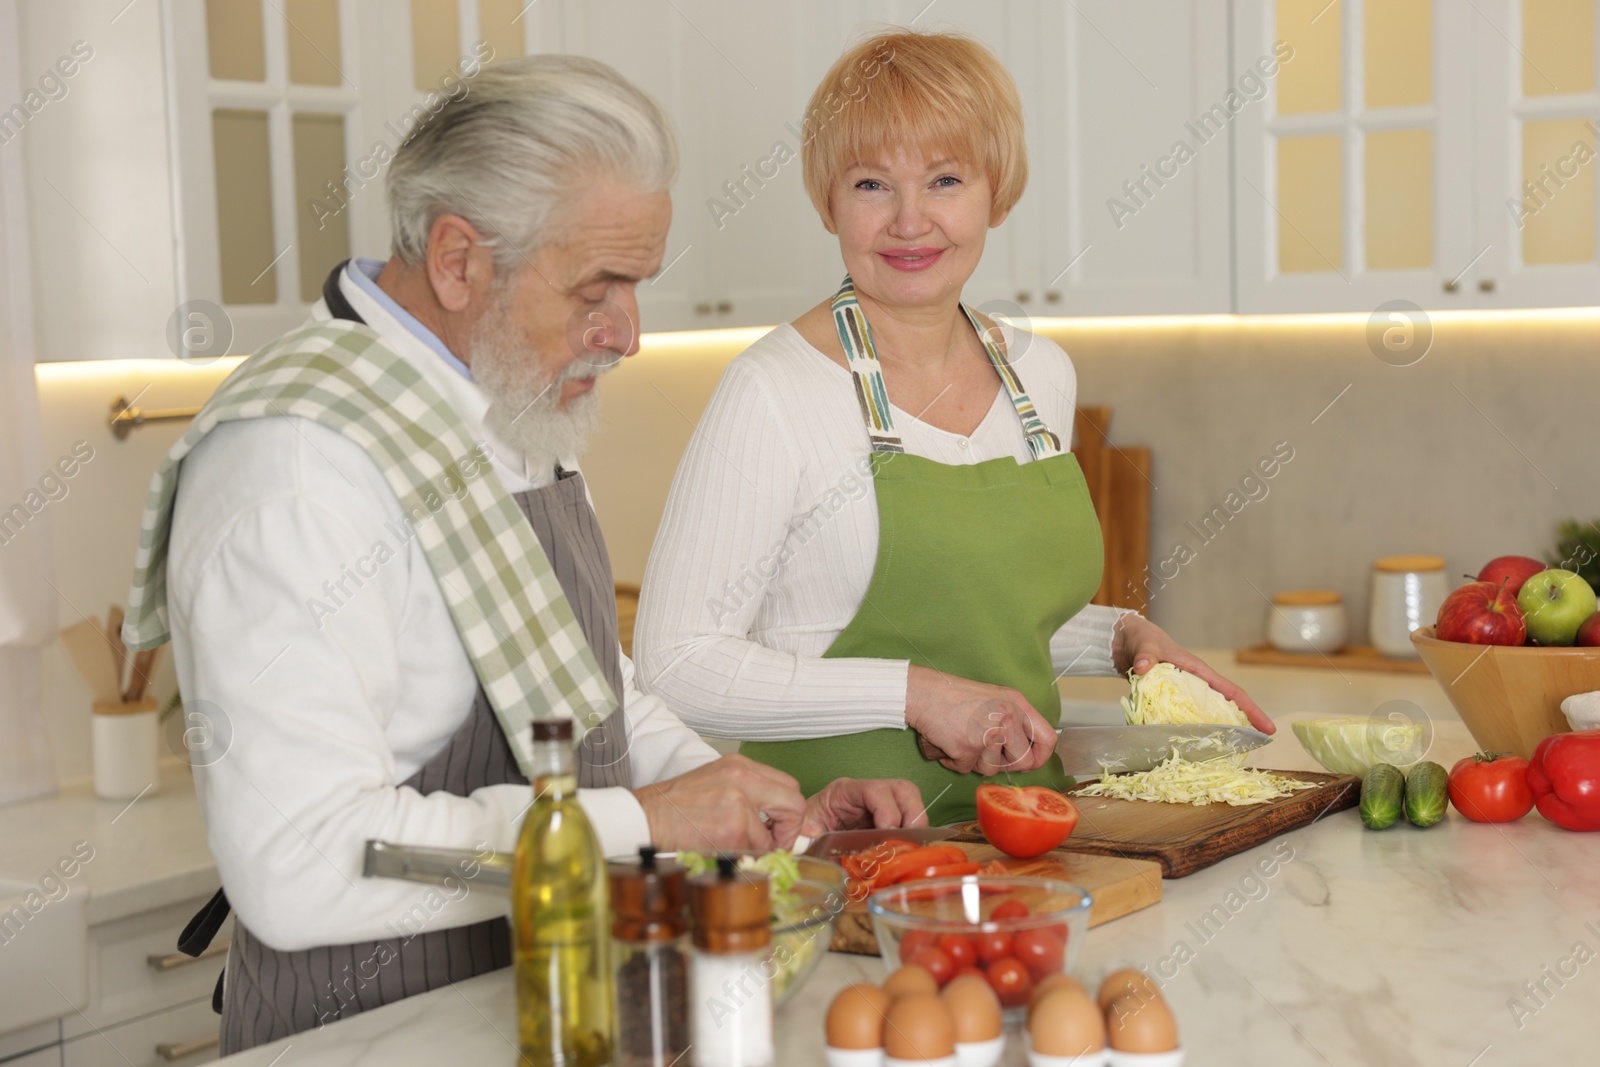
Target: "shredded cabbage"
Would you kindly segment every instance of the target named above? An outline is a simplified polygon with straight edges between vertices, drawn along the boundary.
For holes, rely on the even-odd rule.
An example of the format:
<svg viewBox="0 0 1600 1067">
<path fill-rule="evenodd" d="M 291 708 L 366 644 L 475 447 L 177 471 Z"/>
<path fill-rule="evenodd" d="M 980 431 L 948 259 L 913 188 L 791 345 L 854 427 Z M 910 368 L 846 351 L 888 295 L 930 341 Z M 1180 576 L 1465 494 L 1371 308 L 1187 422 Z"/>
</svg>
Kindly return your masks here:
<svg viewBox="0 0 1600 1067">
<path fill-rule="evenodd" d="M 1326 769 L 1336 774 L 1351 774 L 1363 777 L 1376 764 L 1385 763 L 1404 769 L 1420 761 L 1423 754 L 1423 724 L 1402 719 L 1342 718 L 1300 721 L 1291 724 L 1295 735 L 1309 754 Z"/>
<path fill-rule="evenodd" d="M 1233 755 L 1197 762 L 1185 761 L 1174 748 L 1172 756 L 1149 771 L 1112 774 L 1110 768 L 1103 766 L 1106 774 L 1098 781 L 1074 791 L 1077 796 L 1109 796 L 1123 799 L 1205 806 L 1217 802 L 1240 806 L 1266 803 L 1299 790 L 1315 788 L 1317 784 L 1243 767 L 1244 755 Z"/>
<path fill-rule="evenodd" d="M 737 862 L 738 869 L 763 874 L 769 878 L 769 894 L 775 910 L 779 909 L 790 902 L 791 890 L 801 876 L 797 859 L 791 851 L 775 850 L 758 856 L 742 855 Z M 687 870 L 691 877 L 716 869 L 716 855 L 685 851 L 678 853 L 676 858 Z"/>
<path fill-rule="evenodd" d="M 1128 723 L 1132 725 L 1194 723 L 1250 727 L 1249 720 L 1235 703 L 1214 690 L 1200 677 L 1168 663 L 1158 663 L 1142 676 L 1130 673 L 1131 691 L 1121 701 Z"/>
</svg>

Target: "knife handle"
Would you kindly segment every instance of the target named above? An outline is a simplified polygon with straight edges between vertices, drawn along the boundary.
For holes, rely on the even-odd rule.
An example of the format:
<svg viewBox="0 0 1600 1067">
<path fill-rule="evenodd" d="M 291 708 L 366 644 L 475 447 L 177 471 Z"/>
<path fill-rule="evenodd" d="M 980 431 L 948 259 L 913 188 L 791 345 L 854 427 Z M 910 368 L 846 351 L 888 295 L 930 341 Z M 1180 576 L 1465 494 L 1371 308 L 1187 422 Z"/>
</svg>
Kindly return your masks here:
<svg viewBox="0 0 1600 1067">
<path fill-rule="evenodd" d="M 939 761 L 949 758 L 948 754 L 918 732 L 917 737 L 918 750 L 923 758 L 930 761 Z"/>
</svg>

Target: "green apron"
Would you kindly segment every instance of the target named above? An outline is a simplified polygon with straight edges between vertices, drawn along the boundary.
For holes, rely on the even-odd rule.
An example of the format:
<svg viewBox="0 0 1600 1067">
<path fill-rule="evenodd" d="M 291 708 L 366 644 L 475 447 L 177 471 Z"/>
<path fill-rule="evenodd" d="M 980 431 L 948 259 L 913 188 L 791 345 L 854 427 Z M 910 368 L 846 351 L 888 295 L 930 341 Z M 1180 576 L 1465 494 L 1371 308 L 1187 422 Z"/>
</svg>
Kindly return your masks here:
<svg viewBox="0 0 1600 1067">
<path fill-rule="evenodd" d="M 1078 462 L 1039 418 L 1007 358 L 968 310 L 968 315 L 1015 406 L 1027 436 L 1032 462 L 1020 465 L 1011 456 L 966 466 L 949 466 L 906 453 L 893 427 L 886 391 L 867 325 L 848 276 L 832 305 L 872 443 L 880 538 L 872 580 L 854 617 L 823 655 L 829 658 L 862 657 L 900 660 L 976 681 L 1015 688 L 1054 726 L 1059 724 L 1060 700 L 1050 649 L 1051 636 L 1091 600 L 1100 583 L 1103 551 L 1099 527 Z M 975 818 L 975 793 L 984 776 L 953 772 L 920 754 L 915 733 L 907 729 L 880 729 L 826 738 L 741 744 L 741 753 L 794 775 L 808 796 L 838 777 L 910 779 L 920 787 L 932 826 Z M 1044 767 L 1026 774 L 1000 773 L 993 781 L 1064 788 L 1073 784 L 1054 755 Z"/>
</svg>

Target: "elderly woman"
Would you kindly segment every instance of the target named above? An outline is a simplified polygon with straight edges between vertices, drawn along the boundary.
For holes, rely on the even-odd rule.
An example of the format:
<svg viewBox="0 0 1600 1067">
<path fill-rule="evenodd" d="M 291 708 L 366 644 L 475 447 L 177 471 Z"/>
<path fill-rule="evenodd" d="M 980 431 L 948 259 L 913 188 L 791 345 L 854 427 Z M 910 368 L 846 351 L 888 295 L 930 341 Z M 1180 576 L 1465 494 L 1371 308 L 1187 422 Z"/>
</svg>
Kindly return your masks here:
<svg viewBox="0 0 1600 1067">
<path fill-rule="evenodd" d="M 1143 673 L 1160 660 L 1192 670 L 1239 704 L 1262 730 L 1274 727 L 1247 696 L 1136 613 L 1088 605 L 1102 578 L 1102 542 L 1082 473 L 1068 447 L 1075 400 L 1074 367 L 1057 344 L 981 318 L 961 303 L 962 288 L 979 263 L 988 229 L 999 225 L 1024 191 L 1027 172 L 1020 105 L 1010 76 L 983 46 L 959 36 L 895 32 L 865 41 L 838 60 L 814 92 L 802 155 L 805 185 L 826 229 L 837 236 L 847 275 L 835 295 L 759 340 L 729 366 L 681 463 L 647 570 L 635 644 L 642 680 L 703 734 L 746 739 L 740 752 L 793 774 L 808 794 L 840 775 L 903 777 L 919 783 L 932 823 L 971 818 L 983 775 L 1018 784 L 1071 785 L 1054 753 L 1061 674 Z"/>
</svg>

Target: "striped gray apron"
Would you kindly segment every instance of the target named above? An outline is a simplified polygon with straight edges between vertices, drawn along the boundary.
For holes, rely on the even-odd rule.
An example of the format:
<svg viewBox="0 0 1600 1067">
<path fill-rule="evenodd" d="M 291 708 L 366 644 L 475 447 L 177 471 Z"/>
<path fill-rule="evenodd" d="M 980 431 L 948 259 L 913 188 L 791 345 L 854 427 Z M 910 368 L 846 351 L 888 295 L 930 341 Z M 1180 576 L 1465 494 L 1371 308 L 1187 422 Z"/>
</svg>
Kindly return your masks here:
<svg viewBox="0 0 1600 1067">
<path fill-rule="evenodd" d="M 512 964 L 509 924 L 503 917 L 468 925 L 379 941 L 282 952 L 267 946 L 236 921 L 221 988 L 221 1055 L 229 1055 L 413 995 Z M 621 701 L 623 690 L 614 585 L 607 551 L 580 473 L 561 471 L 552 486 L 514 495 L 546 552 L 600 667 Z M 426 795 L 442 790 L 462 797 L 490 784 L 525 783 L 481 685 L 469 715 L 447 744 L 402 784 Z M 576 754 L 580 787 L 631 786 L 626 720 L 620 708 L 587 734 Z"/>
</svg>

